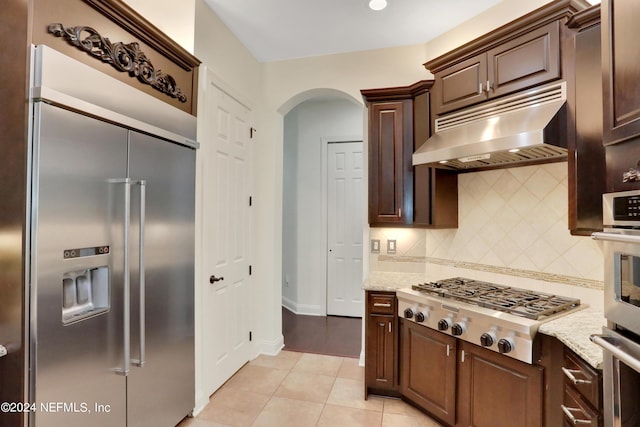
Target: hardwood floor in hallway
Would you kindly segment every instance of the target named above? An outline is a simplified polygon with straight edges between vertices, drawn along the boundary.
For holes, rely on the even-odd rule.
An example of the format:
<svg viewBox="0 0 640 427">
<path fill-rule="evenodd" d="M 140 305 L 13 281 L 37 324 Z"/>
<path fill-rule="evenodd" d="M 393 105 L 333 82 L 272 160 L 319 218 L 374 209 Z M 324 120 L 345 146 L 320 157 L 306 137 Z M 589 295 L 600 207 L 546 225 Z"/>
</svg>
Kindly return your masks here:
<svg viewBox="0 0 640 427">
<path fill-rule="evenodd" d="M 360 357 L 362 337 L 362 318 L 357 318 L 334 316 L 319 316 L 297 315 L 283 307 L 282 312 L 282 322 L 285 350 L 290 351 L 358 358 Z"/>
</svg>

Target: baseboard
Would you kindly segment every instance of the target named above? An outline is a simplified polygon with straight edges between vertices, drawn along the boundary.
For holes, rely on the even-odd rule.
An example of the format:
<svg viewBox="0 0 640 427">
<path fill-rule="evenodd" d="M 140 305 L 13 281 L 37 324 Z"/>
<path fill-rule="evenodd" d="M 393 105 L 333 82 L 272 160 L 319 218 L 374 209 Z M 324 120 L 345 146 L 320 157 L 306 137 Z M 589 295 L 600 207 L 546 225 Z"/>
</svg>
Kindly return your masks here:
<svg viewBox="0 0 640 427">
<path fill-rule="evenodd" d="M 325 316 L 327 315 L 322 309 L 320 305 L 299 304 L 290 299 L 283 296 L 282 299 L 282 305 L 287 309 L 293 313 L 297 315 Z"/>
<path fill-rule="evenodd" d="M 199 402 L 196 402 L 196 405 L 192 412 L 189 416 L 194 418 L 198 416 L 204 409 L 208 404 L 209 403 L 209 399 L 208 398 L 204 400 Z"/>
<path fill-rule="evenodd" d="M 293 313 L 297 314 L 296 303 L 292 300 L 284 296 L 282 296 L 282 306 L 283 306 L 287 309 Z"/>
<path fill-rule="evenodd" d="M 258 345 L 258 354 L 263 354 L 271 356 L 276 356 L 284 347 L 284 338 L 282 334 L 275 340 L 271 341 L 262 340 Z"/>
</svg>

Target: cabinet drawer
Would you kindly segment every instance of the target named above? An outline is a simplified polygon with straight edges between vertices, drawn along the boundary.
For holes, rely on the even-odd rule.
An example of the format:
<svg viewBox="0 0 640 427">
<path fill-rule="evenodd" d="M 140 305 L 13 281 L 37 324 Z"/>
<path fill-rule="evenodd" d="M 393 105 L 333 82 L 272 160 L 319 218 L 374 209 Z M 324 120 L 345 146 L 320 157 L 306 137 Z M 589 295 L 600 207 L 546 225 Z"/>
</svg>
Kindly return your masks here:
<svg viewBox="0 0 640 427">
<path fill-rule="evenodd" d="M 585 401 L 581 398 L 579 393 L 569 385 L 565 384 L 564 402 L 561 407 L 564 417 L 565 425 L 590 425 L 596 427 L 600 425 L 598 413 Z"/>
<path fill-rule="evenodd" d="M 601 406 L 601 382 L 599 372 L 591 367 L 578 356 L 566 348 L 565 351 L 564 362 L 562 370 L 565 376 L 565 384 L 569 384 L 575 388 L 590 404 L 597 408 Z"/>
<path fill-rule="evenodd" d="M 374 314 L 389 314 L 393 315 L 396 311 L 396 300 L 395 293 L 378 293 L 368 292 L 368 312 Z"/>
</svg>

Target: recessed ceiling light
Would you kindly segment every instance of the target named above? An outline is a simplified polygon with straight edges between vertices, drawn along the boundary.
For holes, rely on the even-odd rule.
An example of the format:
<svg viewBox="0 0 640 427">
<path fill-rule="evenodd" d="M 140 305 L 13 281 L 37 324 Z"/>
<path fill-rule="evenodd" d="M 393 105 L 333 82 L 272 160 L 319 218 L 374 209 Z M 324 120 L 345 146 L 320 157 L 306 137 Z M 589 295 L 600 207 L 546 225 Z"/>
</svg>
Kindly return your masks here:
<svg viewBox="0 0 640 427">
<path fill-rule="evenodd" d="M 387 1 L 385 0 L 370 0 L 369 3 L 369 7 L 373 10 L 377 11 L 382 10 L 387 7 Z"/>
</svg>

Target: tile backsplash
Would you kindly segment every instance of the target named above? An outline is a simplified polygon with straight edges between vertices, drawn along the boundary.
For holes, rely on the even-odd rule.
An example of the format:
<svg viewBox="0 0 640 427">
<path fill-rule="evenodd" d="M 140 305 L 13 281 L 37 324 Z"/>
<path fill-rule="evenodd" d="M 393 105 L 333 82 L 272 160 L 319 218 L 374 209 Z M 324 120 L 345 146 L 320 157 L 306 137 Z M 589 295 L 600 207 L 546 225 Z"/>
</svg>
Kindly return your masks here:
<svg viewBox="0 0 640 427">
<path fill-rule="evenodd" d="M 460 264 L 470 268 L 516 275 L 538 276 L 544 280 L 564 275 L 573 282 L 588 281 L 587 287 L 600 288 L 603 278 L 603 245 L 585 236 L 572 236 L 568 230 L 568 205 L 567 162 L 459 174 L 459 229 L 445 230 L 389 229 L 371 228 L 371 239 L 381 239 L 381 254 L 371 254 L 370 267 L 372 271 L 392 271 L 413 273 L 426 272 L 431 266 Z M 387 239 L 397 239 L 397 255 L 387 255 L 384 251 Z"/>
</svg>

